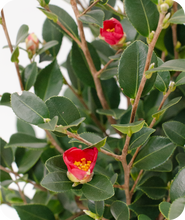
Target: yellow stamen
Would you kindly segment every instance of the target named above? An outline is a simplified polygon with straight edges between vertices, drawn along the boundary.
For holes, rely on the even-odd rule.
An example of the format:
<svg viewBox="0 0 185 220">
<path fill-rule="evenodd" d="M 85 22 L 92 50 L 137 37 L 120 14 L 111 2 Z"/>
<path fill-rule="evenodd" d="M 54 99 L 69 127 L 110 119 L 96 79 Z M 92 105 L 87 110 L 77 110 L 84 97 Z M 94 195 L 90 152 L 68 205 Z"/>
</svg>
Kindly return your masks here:
<svg viewBox="0 0 185 220">
<path fill-rule="evenodd" d="M 115 28 L 111 28 L 113 29 L 108 29 L 105 31 L 110 32 L 114 32 L 115 30 Z"/>
<path fill-rule="evenodd" d="M 86 161 L 86 158 L 82 158 L 80 163 L 80 161 L 75 161 L 74 164 L 76 166 L 81 170 L 88 171 L 90 167 L 91 161 Z"/>
</svg>

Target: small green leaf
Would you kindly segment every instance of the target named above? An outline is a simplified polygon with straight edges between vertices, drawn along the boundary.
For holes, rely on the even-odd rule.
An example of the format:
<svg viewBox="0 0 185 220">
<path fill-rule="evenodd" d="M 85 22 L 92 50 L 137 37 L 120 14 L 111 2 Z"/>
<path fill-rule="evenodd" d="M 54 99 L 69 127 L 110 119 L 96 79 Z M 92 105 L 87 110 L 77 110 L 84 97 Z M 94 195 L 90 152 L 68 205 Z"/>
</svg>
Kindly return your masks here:
<svg viewBox="0 0 185 220">
<path fill-rule="evenodd" d="M 11 61 L 17 63 L 19 63 L 19 58 L 18 60 L 19 54 L 19 47 L 17 46 L 14 50 L 11 56 Z"/>
<path fill-rule="evenodd" d="M 184 161 L 185 157 L 185 153 L 179 153 L 176 155 L 176 159 L 179 165 L 179 166 L 184 167 L 185 165 L 185 159 Z"/>
<path fill-rule="evenodd" d="M 53 157 L 51 157 L 46 161 L 45 165 L 47 169 L 50 172 L 61 171 L 65 172 L 63 171 L 67 172 L 67 168 L 63 160 L 63 156 L 59 155 Z"/>
<path fill-rule="evenodd" d="M 58 16 L 55 14 L 42 8 L 37 8 L 44 13 L 47 17 L 49 19 L 56 23 L 58 20 Z"/>
<path fill-rule="evenodd" d="M 10 107 L 11 107 L 10 98 L 11 98 L 11 94 L 9 93 L 3 93 L 3 94 L 0 101 L 0 105 L 4 105 Z"/>
<path fill-rule="evenodd" d="M 101 115 L 105 115 L 112 116 L 116 119 L 119 119 L 125 112 L 125 110 L 123 109 L 107 109 L 109 110 L 105 109 L 97 109 L 96 112 Z"/>
<path fill-rule="evenodd" d="M 83 193 L 87 199 L 95 201 L 102 201 L 111 197 L 114 195 L 114 189 L 111 183 L 108 178 L 102 175 L 94 175 L 93 180 L 83 185 L 82 190 Z"/>
<path fill-rule="evenodd" d="M 92 145 L 91 147 L 96 147 L 100 152 L 100 148 L 104 147 L 104 146 L 106 143 L 107 137 L 105 137 L 105 138 L 98 142 Z"/>
<path fill-rule="evenodd" d="M 7 144 L 1 137 L 0 140 L 0 165 L 2 165 L 2 166 L 11 168 L 11 165 L 13 161 L 13 154 L 12 149 L 5 149 L 5 145 Z"/>
<path fill-rule="evenodd" d="M 178 217 L 181 215 L 181 217 L 181 218 L 178 219 L 182 219 L 185 216 L 183 215 L 180 214 L 185 213 L 183 212 L 185 205 L 185 198 L 183 197 L 181 198 L 179 198 L 174 201 L 173 202 L 170 207 L 169 209 L 168 218 L 169 220 L 173 220 L 177 218 Z"/>
<path fill-rule="evenodd" d="M 55 40 L 51 40 L 53 41 L 50 41 L 45 44 L 44 45 L 43 47 L 36 52 L 37 55 L 41 54 L 51 48 L 57 45 L 58 43 L 59 42 Z"/>
<path fill-rule="evenodd" d="M 149 217 L 143 214 L 142 214 L 138 216 L 138 220 L 151 220 Z"/>
<path fill-rule="evenodd" d="M 16 41 L 16 45 L 18 45 L 20 43 L 24 42 L 26 38 L 28 35 L 29 27 L 27 25 L 23 24 L 20 28 L 17 34 Z"/>
<path fill-rule="evenodd" d="M 105 80 L 113 78 L 113 77 L 118 75 L 118 69 L 117 65 L 115 66 L 116 65 L 112 65 L 114 66 L 110 65 L 101 73 L 100 78 L 101 80 Z"/>
<path fill-rule="evenodd" d="M 46 175 L 42 181 L 41 184 L 42 186 L 51 191 L 60 193 L 63 192 L 67 191 L 72 189 L 72 183 L 68 178 L 66 174 L 68 172 L 64 171 L 59 171 L 55 172 L 52 172 Z"/>
<path fill-rule="evenodd" d="M 154 169 L 152 169 L 152 171 L 157 172 L 171 172 L 173 168 L 173 165 L 171 159 L 169 158 L 166 162 Z"/>
<path fill-rule="evenodd" d="M 132 134 L 137 132 L 141 130 L 145 122 L 143 119 L 143 121 L 139 121 L 127 124 L 119 124 L 113 125 L 111 126 L 123 133 L 128 135 L 130 138 L 132 135 Z"/>
<path fill-rule="evenodd" d="M 96 9 L 98 10 L 93 10 L 89 12 L 88 12 L 84 15 L 79 17 L 78 19 L 84 23 L 90 24 L 94 24 L 98 25 L 98 26 L 103 28 L 103 22 L 105 14 L 104 13 L 102 10 L 100 10 Z"/>
<path fill-rule="evenodd" d="M 185 16 L 183 8 L 175 12 L 171 18 L 170 18 L 168 22 L 175 24 L 184 24 L 185 22 Z"/>
<path fill-rule="evenodd" d="M 178 86 L 185 84 L 185 72 L 181 72 L 178 77 L 177 77 L 175 81 L 175 85 Z"/>
<path fill-rule="evenodd" d="M 13 93 L 11 97 L 11 102 L 12 108 L 14 112 L 17 116 L 18 117 L 27 122 L 33 124 L 37 125 L 38 124 L 44 123 L 44 118 L 50 118 L 49 112 L 47 107 L 45 103 L 38 97 L 34 94 L 30 92 L 24 91 L 23 92 L 21 95 L 16 94 L 18 93 Z"/>
<path fill-rule="evenodd" d="M 121 201 L 117 201 L 119 200 L 116 201 L 111 204 L 111 208 L 110 209 L 112 214 L 115 219 L 116 220 L 129 220 L 130 216 L 129 211 L 127 204 Z"/>
<path fill-rule="evenodd" d="M 50 121 L 50 119 L 44 119 L 47 121 L 45 123 L 39 124 L 37 126 L 45 130 L 47 130 L 54 131 L 56 126 L 57 126 L 58 118 L 58 116 L 53 117 Z"/>
<path fill-rule="evenodd" d="M 168 202 L 161 202 L 159 205 L 159 209 L 163 216 L 167 219 L 168 217 L 168 215 L 170 207 L 171 204 Z"/>
<path fill-rule="evenodd" d="M 161 110 L 160 110 L 156 113 L 151 116 L 156 119 L 157 120 L 158 120 L 160 116 L 164 114 L 167 109 L 176 104 L 180 101 L 182 97 L 177 97 L 171 100 L 164 106 L 163 106 Z"/>
</svg>

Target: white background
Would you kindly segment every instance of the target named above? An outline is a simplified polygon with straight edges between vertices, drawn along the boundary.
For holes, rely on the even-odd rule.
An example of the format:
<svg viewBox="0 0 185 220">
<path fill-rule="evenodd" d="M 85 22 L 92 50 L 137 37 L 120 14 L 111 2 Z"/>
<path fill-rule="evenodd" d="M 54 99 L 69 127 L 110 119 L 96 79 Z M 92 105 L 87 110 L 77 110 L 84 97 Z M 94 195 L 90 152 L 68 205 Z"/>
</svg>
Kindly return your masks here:
<svg viewBox="0 0 185 220">
<path fill-rule="evenodd" d="M 29 26 L 29 33 L 34 32 L 42 42 L 42 26 L 45 19 L 45 15 L 36 8 L 40 5 L 36 0 L 0 0 L 0 11 L 3 7 L 8 30 L 12 44 L 15 44 L 17 32 L 21 25 L 25 24 Z M 6 92 L 10 93 L 19 92 L 21 91 L 16 73 L 14 64 L 10 60 L 11 54 L 9 48 L 2 49 L 7 43 L 2 27 L 0 25 L 0 95 Z M 11 135 L 16 132 L 16 119 L 14 114 L 10 108 L 5 106 L 0 106 L 0 135 L 4 140 L 8 142 Z M 0 214 L 1 220 L 20 220 L 15 210 L 5 205 L 0 205 Z M 61 63 L 66 60 L 66 56 L 71 46 L 70 42 L 66 39 L 64 39 L 58 58 L 58 62 Z M 50 0 L 50 3 L 58 6 L 64 9 L 74 18 L 74 15 L 70 5 L 63 0 Z M 21 64 L 25 66 L 30 63 L 26 53 L 24 51 L 20 51 L 20 55 L 19 59 Z M 28 184 L 25 190 L 26 194 L 31 198 L 34 192 L 31 185 Z M 41 129 L 37 129 L 37 137 L 42 137 L 45 135 Z M 185 0 L 178 0 L 177 2 L 185 9 Z M 185 210 L 181 216 L 175 220 L 185 220 Z M 91 42 L 91 36 L 87 30 L 86 35 Z M 47 64 L 45 61 L 41 66 L 42 67 Z M 82 0 L 82 1 L 86 7 L 85 1 L 87 0 Z M 11 188 L 16 188 L 16 186 L 12 185 Z M 125 100 L 121 102 L 125 105 L 125 101 Z M 26 45 L 22 44 L 21 46 L 23 47 Z"/>
</svg>

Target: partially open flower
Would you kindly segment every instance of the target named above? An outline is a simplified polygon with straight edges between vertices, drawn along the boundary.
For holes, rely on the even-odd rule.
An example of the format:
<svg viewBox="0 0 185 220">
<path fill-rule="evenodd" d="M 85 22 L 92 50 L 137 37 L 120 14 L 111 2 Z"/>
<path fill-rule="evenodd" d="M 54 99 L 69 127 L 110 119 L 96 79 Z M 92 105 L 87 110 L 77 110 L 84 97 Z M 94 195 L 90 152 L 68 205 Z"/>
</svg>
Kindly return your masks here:
<svg viewBox="0 0 185 220">
<path fill-rule="evenodd" d="M 26 41 L 26 48 L 28 52 L 28 54 L 29 52 L 31 57 L 31 55 L 33 56 L 36 52 L 39 47 L 39 41 L 37 37 L 34 33 L 32 33 L 26 38 L 25 43 Z"/>
<path fill-rule="evenodd" d="M 111 20 L 105 20 L 103 23 L 103 28 L 100 28 L 100 38 L 104 39 L 108 44 L 113 45 L 117 45 L 122 43 L 123 45 L 124 41 L 124 33 L 123 28 L 121 24 L 117 19 L 113 18 L 109 19 Z"/>
<path fill-rule="evenodd" d="M 98 152 L 97 148 L 93 147 L 94 148 L 89 148 L 82 150 L 78 148 L 74 147 L 71 148 L 64 152 L 63 157 L 65 163 L 68 169 L 67 175 L 70 180 L 75 183 L 79 183 L 83 184 L 87 182 L 91 181 L 93 174 L 93 170 L 97 160 Z"/>
</svg>

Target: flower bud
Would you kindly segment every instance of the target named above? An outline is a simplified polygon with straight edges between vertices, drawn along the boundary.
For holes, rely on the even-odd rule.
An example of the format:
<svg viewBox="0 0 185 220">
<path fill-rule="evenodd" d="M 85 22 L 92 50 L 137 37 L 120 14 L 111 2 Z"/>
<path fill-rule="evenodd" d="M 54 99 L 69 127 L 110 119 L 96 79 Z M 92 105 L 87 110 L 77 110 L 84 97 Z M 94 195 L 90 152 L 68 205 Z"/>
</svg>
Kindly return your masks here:
<svg viewBox="0 0 185 220">
<path fill-rule="evenodd" d="M 170 8 L 171 6 L 172 8 L 173 2 L 173 0 L 165 0 L 164 2 L 168 4 Z"/>
<path fill-rule="evenodd" d="M 166 24 L 168 21 L 171 15 L 170 11 L 165 17 L 163 20 L 163 24 Z"/>
<path fill-rule="evenodd" d="M 156 31 L 152 31 L 149 35 L 147 39 L 147 43 L 150 44 L 152 42 L 155 32 Z"/>
<path fill-rule="evenodd" d="M 145 71 L 145 78 L 149 79 L 153 76 L 151 75 L 155 72 L 151 72 L 147 73 Z M 154 68 L 155 64 L 156 63 L 152 63 L 151 65 L 150 63 L 149 70 Z"/>
<path fill-rule="evenodd" d="M 162 14 L 166 14 L 169 8 L 169 5 L 166 3 L 164 3 L 160 5 L 160 11 Z"/>
<path fill-rule="evenodd" d="M 27 37 L 25 41 L 26 43 L 26 50 L 27 48 L 29 58 L 31 59 L 38 49 L 39 47 L 39 41 L 37 37 L 33 32 L 32 34 L 31 34 Z"/>
<path fill-rule="evenodd" d="M 181 44 L 178 40 L 177 43 L 175 47 L 176 52 L 181 46 Z"/>
<path fill-rule="evenodd" d="M 45 118 L 43 119 L 45 123 L 47 123 L 51 121 L 51 119 L 49 118 Z"/>
<path fill-rule="evenodd" d="M 135 99 L 131 98 L 130 97 L 130 101 L 131 105 L 133 105 L 135 101 Z"/>
<path fill-rule="evenodd" d="M 176 87 L 175 82 L 171 81 L 169 85 L 169 89 L 171 93 L 172 92 L 175 91 Z"/>
<path fill-rule="evenodd" d="M 44 7 L 48 5 L 46 3 L 45 0 L 36 0 L 39 2 L 40 6 Z"/>
</svg>

